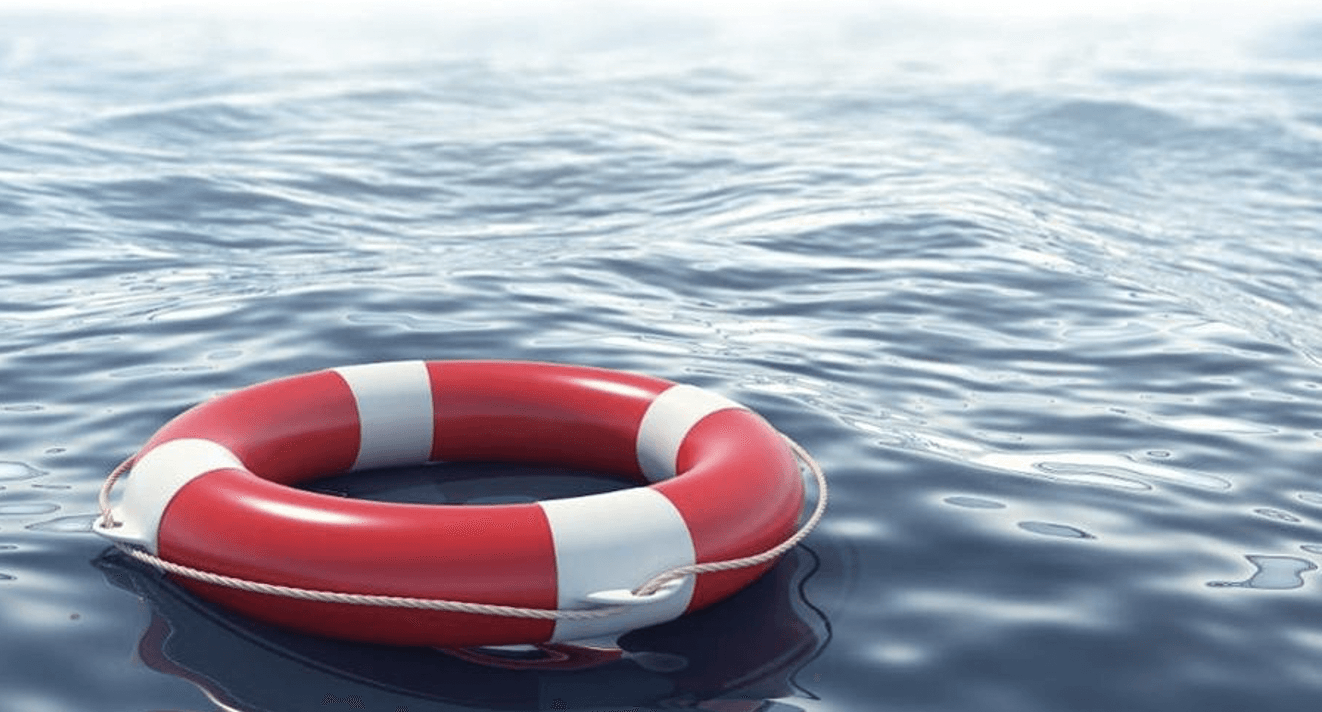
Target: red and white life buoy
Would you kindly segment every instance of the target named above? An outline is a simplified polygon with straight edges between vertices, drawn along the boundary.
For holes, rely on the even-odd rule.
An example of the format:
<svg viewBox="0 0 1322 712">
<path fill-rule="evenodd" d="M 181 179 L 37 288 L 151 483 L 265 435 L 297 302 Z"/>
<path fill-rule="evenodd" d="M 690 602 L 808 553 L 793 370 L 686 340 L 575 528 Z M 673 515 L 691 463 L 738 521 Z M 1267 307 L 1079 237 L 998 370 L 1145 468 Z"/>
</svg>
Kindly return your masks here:
<svg viewBox="0 0 1322 712">
<path fill-rule="evenodd" d="M 643 375 L 579 366 L 497 361 L 408 361 L 343 367 L 267 382 L 206 401 L 168 422 L 133 458 L 120 500 L 96 527 L 98 534 L 177 564 L 233 578 L 304 589 L 471 602 L 553 610 L 587 609 L 674 566 L 741 558 L 775 547 L 794 533 L 805 497 L 796 459 L 782 436 L 749 409 L 712 392 Z M 609 636 L 666 621 L 721 600 L 753 581 L 771 562 L 752 567 L 690 575 L 661 595 L 629 602 L 610 615 L 586 620 L 542 620 L 462 612 L 376 607 L 282 597 L 181 578 L 194 593 L 254 618 L 316 634 L 379 643 L 446 647 L 574 641 Z M 290 485 L 333 473 L 437 461 L 493 461 L 550 464 L 613 473 L 640 486 L 605 493 L 529 503 L 485 505 L 420 505 L 347 499 L 298 489 Z"/>
</svg>

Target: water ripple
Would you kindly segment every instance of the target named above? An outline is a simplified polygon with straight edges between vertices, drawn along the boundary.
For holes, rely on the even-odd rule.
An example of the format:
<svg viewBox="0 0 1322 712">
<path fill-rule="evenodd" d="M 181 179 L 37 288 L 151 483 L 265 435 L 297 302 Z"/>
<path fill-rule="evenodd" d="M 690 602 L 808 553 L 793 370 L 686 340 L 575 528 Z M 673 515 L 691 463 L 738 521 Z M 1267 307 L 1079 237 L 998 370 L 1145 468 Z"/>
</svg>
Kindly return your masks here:
<svg viewBox="0 0 1322 712">
<path fill-rule="evenodd" d="M 953 496 L 942 499 L 946 503 L 954 506 L 972 509 L 1000 509 L 1005 507 L 1005 504 L 997 501 L 983 498 L 968 496 Z"/>
<path fill-rule="evenodd" d="M 57 511 L 61 508 L 59 505 L 51 503 L 18 503 L 16 504 L 0 504 L 0 516 L 33 515 L 45 514 Z"/>
<path fill-rule="evenodd" d="M 620 690 L 664 682 L 668 705 L 960 711 L 1306 709 L 1321 695 L 1322 611 L 1311 589 L 1322 543 L 1322 85 L 1316 13 L 1202 8 L 1169 22 L 1104 14 L 1068 21 L 858 3 L 741 12 L 716 4 L 274 11 L 262 21 L 222 3 L 205 15 L 0 11 L 0 689 L 34 709 L 198 709 L 232 679 L 185 669 L 194 651 L 107 674 L 105 651 L 132 648 L 145 631 L 137 593 L 167 621 L 171 600 L 87 564 L 105 544 L 87 532 L 104 473 L 167 420 L 205 397 L 319 367 L 405 358 L 528 358 L 626 369 L 708 387 L 751 406 L 818 456 L 832 479 L 833 506 L 809 541 L 811 578 L 769 619 L 799 625 L 804 611 L 822 610 L 830 644 L 760 665 L 775 645 L 722 646 L 720 664 L 646 678 L 636 655 L 610 667 Z M 275 710 L 355 698 L 384 709 L 474 704 L 437 686 L 434 660 L 389 652 L 372 673 L 335 674 L 347 647 L 304 639 L 289 646 L 332 690 L 310 688 L 297 674 L 251 702 Z M 782 630 L 729 615 L 741 600 L 707 610 L 698 625 L 727 643 Z M 519 679 L 552 686 L 570 708 L 617 709 L 573 671 Z M 464 675 L 465 690 L 503 694 L 486 674 Z M 704 646 L 695 628 L 660 629 L 689 648 Z M 229 631 L 202 649 L 224 658 Z"/>
<path fill-rule="evenodd" d="M 1301 574 L 1318 569 L 1317 565 L 1307 560 L 1284 556 L 1250 555 L 1246 557 L 1256 570 L 1246 580 L 1234 582 L 1217 581 L 1207 584 L 1214 587 L 1234 587 L 1267 590 L 1287 590 L 1303 587 L 1305 582 Z"/>
<path fill-rule="evenodd" d="M 1041 477 L 1066 484 L 1098 486 L 1124 490 L 1143 491 L 1152 489 L 1152 482 L 1167 483 L 1213 491 L 1229 490 L 1232 486 L 1228 480 L 1215 476 L 1142 461 L 1134 457 L 1115 453 L 1065 452 L 1037 453 L 988 451 L 969 443 L 946 438 L 931 441 L 931 449 L 984 467 Z"/>
<path fill-rule="evenodd" d="M 93 524 L 100 514 L 89 514 L 87 515 L 70 515 L 28 525 L 25 529 L 33 531 L 67 534 L 80 534 L 92 532 Z"/>
<path fill-rule="evenodd" d="M 1081 529 L 1068 525 L 1034 521 L 1025 521 L 1018 524 L 1019 528 L 1029 532 L 1046 536 L 1063 538 L 1092 539 L 1096 537 Z"/>
<path fill-rule="evenodd" d="M 30 479 L 42 476 L 46 473 L 23 462 L 5 461 L 0 461 L 0 481 L 17 481 Z"/>
</svg>

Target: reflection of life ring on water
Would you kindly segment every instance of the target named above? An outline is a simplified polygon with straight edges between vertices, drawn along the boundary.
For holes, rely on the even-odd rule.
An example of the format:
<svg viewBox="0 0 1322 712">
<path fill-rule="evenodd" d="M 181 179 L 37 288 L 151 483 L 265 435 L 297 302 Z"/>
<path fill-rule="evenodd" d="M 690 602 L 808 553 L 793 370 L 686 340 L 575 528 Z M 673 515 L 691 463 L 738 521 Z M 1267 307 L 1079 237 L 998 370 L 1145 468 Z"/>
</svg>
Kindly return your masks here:
<svg viewBox="0 0 1322 712">
<path fill-rule="evenodd" d="M 123 499 L 111 509 L 105 497 L 119 472 L 107 481 L 97 532 L 176 575 L 195 593 L 247 615 L 315 634 L 380 643 L 450 647 L 572 641 L 612 636 L 672 619 L 727 597 L 767 571 L 775 556 L 725 571 L 701 569 L 776 551 L 793 540 L 805 493 L 791 445 L 758 415 L 715 393 L 646 376 L 585 367 L 520 362 L 414 361 L 345 367 L 267 382 L 199 404 L 162 427 L 132 460 Z M 288 486 L 338 472 L 439 461 L 521 461 L 616 473 L 644 486 L 585 496 L 529 503 L 455 506 L 372 502 L 309 492 Z M 698 568 L 654 591 L 637 588 L 658 574 L 696 564 Z M 471 603 L 507 607 L 476 612 Z"/>
<path fill-rule="evenodd" d="M 189 681 L 226 710 L 289 710 L 291 700 L 321 700 L 331 692 L 342 702 L 358 697 L 366 710 L 538 710 L 614 710 L 668 708 L 733 710 L 732 699 L 774 700 L 795 696 L 813 697 L 811 677 L 803 671 L 830 641 L 830 623 L 817 603 L 833 606 L 833 584 L 817 590 L 829 598 L 810 602 L 803 590 L 820 565 L 834 567 L 832 575 L 845 573 L 837 559 L 819 560 L 817 550 L 799 546 L 785 554 L 769 572 L 726 601 L 694 614 L 624 635 L 616 652 L 589 646 L 577 653 L 565 644 L 527 645 L 527 654 L 479 649 L 458 650 L 368 645 L 311 636 L 264 624 L 189 594 L 173 581 L 112 548 L 92 561 L 110 584 L 146 602 L 152 613 L 136 651 L 140 659 L 153 669 Z M 799 706 L 761 702 L 756 710 L 792 712 Z M 348 486 L 361 491 L 373 486 L 360 480 Z M 421 482 L 428 476 L 415 470 L 413 481 Z M 560 655 L 538 653 L 547 648 Z"/>
</svg>

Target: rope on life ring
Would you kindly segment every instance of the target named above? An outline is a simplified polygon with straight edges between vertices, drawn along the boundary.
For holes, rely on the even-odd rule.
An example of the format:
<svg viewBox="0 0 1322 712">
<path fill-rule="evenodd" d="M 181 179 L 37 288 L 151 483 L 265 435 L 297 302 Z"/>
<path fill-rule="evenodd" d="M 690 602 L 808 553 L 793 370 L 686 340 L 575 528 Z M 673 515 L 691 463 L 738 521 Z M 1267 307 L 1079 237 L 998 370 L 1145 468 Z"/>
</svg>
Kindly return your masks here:
<svg viewBox="0 0 1322 712">
<path fill-rule="evenodd" d="M 114 541 L 115 546 L 130 557 L 168 573 L 228 588 L 303 600 L 359 605 L 470 613 L 519 618 L 579 620 L 589 620 L 610 615 L 624 607 L 608 605 L 590 609 L 545 609 L 444 600 L 306 589 L 254 581 L 215 573 L 170 562 L 136 547 Z M 810 472 L 818 488 L 818 499 L 811 514 L 794 534 L 779 544 L 757 554 L 736 559 L 675 567 L 659 573 L 630 592 L 635 596 L 644 597 L 658 592 L 668 583 L 691 575 L 756 566 L 781 556 L 806 538 L 819 523 L 827 507 L 829 489 L 823 470 L 802 446 L 782 433 L 782 437 L 795 455 Z M 113 528 L 121 525 L 111 514 L 110 495 L 113 486 L 131 466 L 134 460 L 131 456 L 110 472 L 99 491 L 98 500 L 102 527 Z"/>
</svg>

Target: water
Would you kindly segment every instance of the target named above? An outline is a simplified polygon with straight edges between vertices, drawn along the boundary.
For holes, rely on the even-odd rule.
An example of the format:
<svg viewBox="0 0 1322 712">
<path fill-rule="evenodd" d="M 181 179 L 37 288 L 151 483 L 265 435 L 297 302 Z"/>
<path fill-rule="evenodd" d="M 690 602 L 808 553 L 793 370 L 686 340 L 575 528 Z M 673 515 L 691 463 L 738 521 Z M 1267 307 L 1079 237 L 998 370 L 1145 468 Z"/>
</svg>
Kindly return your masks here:
<svg viewBox="0 0 1322 712">
<path fill-rule="evenodd" d="M 692 4 L 367 12 L 360 7 L 109 13 L 5 10 L 0 20 L 0 708 L 23 712 L 189 710 L 703 709 L 711 712 L 889 710 L 1301 710 L 1316 706 L 1322 682 L 1322 102 L 1322 15 L 1302 6 L 1215 7 L 1196 14 L 980 14 L 843 4 L 771 11 Z M 212 610 L 114 554 L 89 529 L 100 478 L 173 414 L 215 393 L 326 366 L 410 358 L 531 358 L 634 370 L 710 388 L 749 404 L 816 454 L 832 478 L 833 506 L 821 529 L 754 588 L 702 617 L 638 634 L 624 659 L 581 671 L 521 671 L 426 651 L 377 649 L 292 636 Z M 413 494 L 432 486 L 425 477 L 396 483 Z"/>
</svg>

